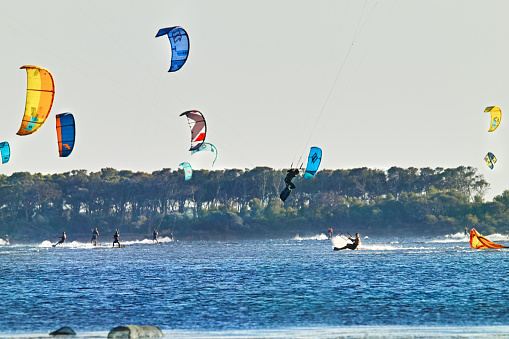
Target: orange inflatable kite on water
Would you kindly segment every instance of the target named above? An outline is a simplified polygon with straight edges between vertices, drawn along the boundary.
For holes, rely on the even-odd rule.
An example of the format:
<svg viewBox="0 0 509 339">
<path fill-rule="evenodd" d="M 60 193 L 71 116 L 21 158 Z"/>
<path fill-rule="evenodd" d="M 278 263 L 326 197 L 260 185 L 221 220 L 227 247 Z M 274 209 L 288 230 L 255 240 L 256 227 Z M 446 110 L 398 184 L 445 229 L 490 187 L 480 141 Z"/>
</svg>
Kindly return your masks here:
<svg viewBox="0 0 509 339">
<path fill-rule="evenodd" d="M 30 135 L 39 129 L 46 120 L 51 110 L 53 103 L 55 91 L 53 77 L 51 73 L 46 69 L 36 66 L 26 65 L 21 67 L 21 69 L 26 69 L 27 75 L 27 90 L 25 110 L 21 125 L 17 135 Z"/>
<path fill-rule="evenodd" d="M 495 249 L 506 248 L 506 246 L 494 243 L 487 239 L 476 231 L 475 229 L 471 229 L 470 234 L 470 244 L 472 248 L 477 249 Z"/>
</svg>

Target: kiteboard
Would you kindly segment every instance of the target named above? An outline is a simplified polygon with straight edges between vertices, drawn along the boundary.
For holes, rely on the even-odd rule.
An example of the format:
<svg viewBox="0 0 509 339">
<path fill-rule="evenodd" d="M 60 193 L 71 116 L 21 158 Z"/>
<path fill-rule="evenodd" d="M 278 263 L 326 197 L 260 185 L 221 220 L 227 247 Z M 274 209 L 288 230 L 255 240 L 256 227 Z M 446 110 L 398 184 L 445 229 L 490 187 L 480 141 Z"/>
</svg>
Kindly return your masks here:
<svg viewBox="0 0 509 339">
<path fill-rule="evenodd" d="M 283 191 L 282 191 L 280 195 L 280 199 L 284 202 L 287 199 L 291 192 L 291 190 L 287 185 Z"/>
</svg>

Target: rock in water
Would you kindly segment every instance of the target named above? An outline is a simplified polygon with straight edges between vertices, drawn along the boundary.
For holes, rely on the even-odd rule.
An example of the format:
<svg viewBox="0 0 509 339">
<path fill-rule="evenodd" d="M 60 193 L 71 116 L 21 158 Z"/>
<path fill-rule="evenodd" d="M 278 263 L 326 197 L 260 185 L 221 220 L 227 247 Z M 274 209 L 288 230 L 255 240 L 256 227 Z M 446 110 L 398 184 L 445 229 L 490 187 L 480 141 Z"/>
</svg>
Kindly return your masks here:
<svg viewBox="0 0 509 339">
<path fill-rule="evenodd" d="M 54 336 L 67 336 L 76 335 L 75 331 L 72 328 L 65 326 L 53 332 L 49 333 L 49 335 Z"/>
<path fill-rule="evenodd" d="M 163 333 L 158 327 L 150 326 L 124 325 L 126 326 L 119 326 L 110 330 L 109 335 L 108 333 L 108 338 L 114 339 L 127 338 L 133 339 L 138 338 L 150 338 L 163 337 Z"/>
</svg>

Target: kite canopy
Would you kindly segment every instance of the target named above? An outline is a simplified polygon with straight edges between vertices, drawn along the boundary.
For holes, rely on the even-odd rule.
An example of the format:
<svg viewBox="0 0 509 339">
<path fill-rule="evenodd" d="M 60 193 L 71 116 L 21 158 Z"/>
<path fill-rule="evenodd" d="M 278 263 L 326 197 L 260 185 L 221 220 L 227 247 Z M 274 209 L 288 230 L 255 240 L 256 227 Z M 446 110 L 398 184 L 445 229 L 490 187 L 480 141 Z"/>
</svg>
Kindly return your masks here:
<svg viewBox="0 0 509 339">
<path fill-rule="evenodd" d="M 170 68 L 168 72 L 174 72 L 178 70 L 183 66 L 187 59 L 189 54 L 189 50 L 190 46 L 189 39 L 187 32 L 182 28 L 178 26 L 173 26 L 175 27 L 162 28 L 159 30 L 155 37 L 159 37 L 164 35 L 168 36 L 171 46 L 172 51 L 171 64 Z"/>
<path fill-rule="evenodd" d="M 470 232 L 470 244 L 472 248 L 477 249 L 495 249 L 506 248 L 506 246 L 494 243 L 487 239 L 479 233 L 473 228 Z"/>
<path fill-rule="evenodd" d="M 0 145 L 0 153 L 2 161 L 2 164 L 4 164 L 8 162 L 10 158 L 10 147 L 8 142 L 1 142 Z"/>
<path fill-rule="evenodd" d="M 313 177 L 316 173 L 317 172 L 321 162 L 322 154 L 322 150 L 318 147 L 311 147 L 310 152 L 308 157 L 308 161 L 304 175 L 304 179 L 309 179 Z"/>
<path fill-rule="evenodd" d="M 181 163 L 180 162 L 179 166 L 182 166 L 184 171 L 185 176 L 185 180 L 190 180 L 192 176 L 192 168 L 190 164 L 191 163 L 185 162 Z"/>
<path fill-rule="evenodd" d="M 212 164 L 212 166 L 214 165 L 218 155 L 217 149 L 213 144 L 207 143 L 203 143 L 198 149 L 194 150 L 191 151 L 191 154 L 195 154 L 197 152 L 203 151 L 207 151 L 215 153 L 215 158 Z"/>
<path fill-rule="evenodd" d="M 204 118 L 201 112 L 195 110 L 191 111 L 187 111 L 179 115 L 182 116 L 186 115 L 191 131 L 191 146 L 190 151 L 197 150 L 204 143 L 206 135 L 206 123 Z"/>
<path fill-rule="evenodd" d="M 20 67 L 20 69 L 26 69 L 27 75 L 27 92 L 25 110 L 21 125 L 17 135 L 28 135 L 33 133 L 39 129 L 46 120 L 51 110 L 53 103 L 55 91 L 53 78 L 50 72 L 42 67 L 27 65 Z"/>
<path fill-rule="evenodd" d="M 494 168 L 494 164 L 497 162 L 497 158 L 495 157 L 493 153 L 489 152 L 488 152 L 484 159 L 487 165 L 490 169 L 492 169 Z"/>
<path fill-rule="evenodd" d="M 500 125 L 502 113 L 501 114 L 501 109 L 497 106 L 490 106 L 486 108 L 484 112 L 490 112 L 491 114 L 491 121 L 490 128 L 487 132 L 491 132 L 498 128 L 499 124 Z"/>
<path fill-rule="evenodd" d="M 70 155 L 74 147 L 75 141 L 75 121 L 73 115 L 70 113 L 64 113 L 56 115 L 56 126 L 58 142 L 59 156 L 62 157 L 66 157 Z"/>
</svg>

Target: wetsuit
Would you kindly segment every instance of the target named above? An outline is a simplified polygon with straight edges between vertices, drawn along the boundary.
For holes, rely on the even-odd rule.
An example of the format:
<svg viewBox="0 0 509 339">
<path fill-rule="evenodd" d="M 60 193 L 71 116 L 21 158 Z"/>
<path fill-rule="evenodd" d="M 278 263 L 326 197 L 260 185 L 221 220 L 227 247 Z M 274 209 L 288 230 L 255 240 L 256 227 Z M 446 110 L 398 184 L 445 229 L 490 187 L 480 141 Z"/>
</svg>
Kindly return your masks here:
<svg viewBox="0 0 509 339">
<path fill-rule="evenodd" d="M 58 237 L 58 238 L 62 239 L 53 246 L 55 246 L 59 244 L 63 244 L 65 242 L 66 238 L 66 236 L 64 232 L 63 235 Z"/>
<path fill-rule="evenodd" d="M 155 230 L 154 229 L 153 236 L 153 241 L 154 241 L 158 242 L 157 238 L 158 234 L 159 233 Z"/>
<path fill-rule="evenodd" d="M 295 184 L 292 183 L 293 178 L 299 174 L 299 171 L 296 167 L 296 169 L 291 169 L 287 171 L 287 174 L 284 180 L 285 183 L 289 189 L 293 189 L 296 188 Z"/>
<path fill-rule="evenodd" d="M 115 232 L 114 237 L 113 246 L 114 248 L 114 244 L 117 243 L 118 243 L 119 247 L 121 247 L 121 245 L 119 241 L 119 233 L 117 232 Z"/>
<path fill-rule="evenodd" d="M 95 244 L 93 245 L 96 246 L 97 244 L 97 238 L 99 234 L 99 233 L 96 228 L 94 231 L 93 229 L 93 235 L 91 241 L 91 243 Z"/>
</svg>

